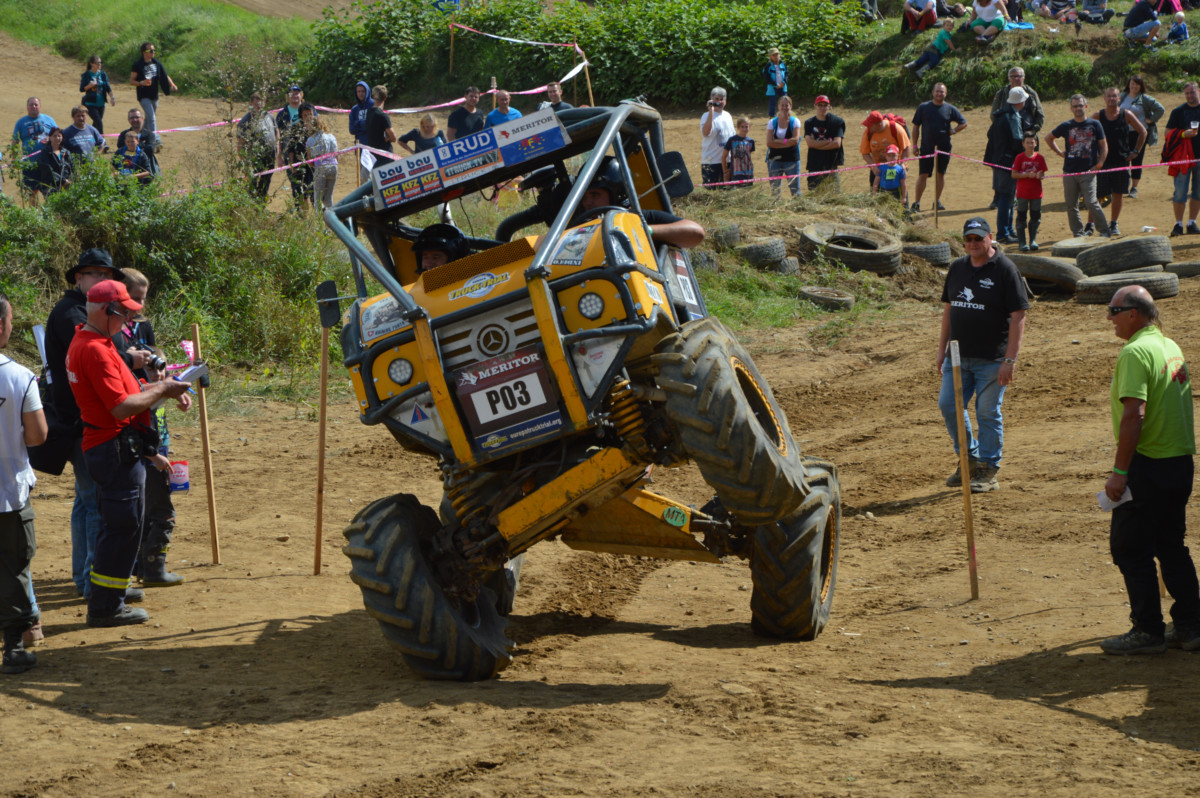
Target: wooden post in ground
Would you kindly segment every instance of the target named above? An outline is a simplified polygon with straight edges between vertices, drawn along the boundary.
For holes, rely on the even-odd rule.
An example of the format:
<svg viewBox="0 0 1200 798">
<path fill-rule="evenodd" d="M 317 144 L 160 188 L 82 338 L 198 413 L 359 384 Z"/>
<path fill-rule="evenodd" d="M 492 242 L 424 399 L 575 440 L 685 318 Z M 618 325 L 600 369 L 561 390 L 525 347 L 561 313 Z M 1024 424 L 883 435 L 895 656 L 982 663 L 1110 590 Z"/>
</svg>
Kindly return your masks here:
<svg viewBox="0 0 1200 798">
<path fill-rule="evenodd" d="M 322 326 L 321 337 L 319 425 L 317 462 L 316 515 L 314 553 L 314 569 L 313 574 L 319 576 L 321 571 L 321 555 L 323 539 L 323 503 L 325 488 L 325 468 L 327 408 L 328 361 L 330 330 L 338 321 L 339 313 L 336 284 L 332 280 L 321 283 L 316 290 L 320 321 Z"/>
<path fill-rule="evenodd" d="M 453 72 L 454 53 L 455 27 L 451 24 L 450 31 L 450 41 L 449 62 L 448 75 L 452 76 Z"/>
<path fill-rule="evenodd" d="M 213 482 L 213 472 L 206 404 L 206 389 L 198 383 L 194 386 L 198 400 L 198 408 L 200 423 L 202 452 L 204 467 L 210 527 L 210 534 L 212 557 L 212 564 L 216 565 L 221 563 L 220 557 L 219 534 L 215 504 L 215 488 Z M 193 357 L 195 362 L 202 359 L 198 324 L 192 324 Z"/>
<path fill-rule="evenodd" d="M 580 52 L 584 60 L 584 71 L 587 89 L 588 91 L 589 105 L 595 108 L 595 103 L 590 78 L 590 74 L 586 54 L 581 49 Z"/>
<path fill-rule="evenodd" d="M 965 409 L 962 393 L 961 363 L 957 339 L 949 342 L 957 418 L 957 431 L 959 446 L 959 465 L 963 498 L 967 547 L 968 551 L 971 598 L 974 600 L 979 598 L 978 580 L 972 516 L 969 459 L 964 415 Z"/>
</svg>

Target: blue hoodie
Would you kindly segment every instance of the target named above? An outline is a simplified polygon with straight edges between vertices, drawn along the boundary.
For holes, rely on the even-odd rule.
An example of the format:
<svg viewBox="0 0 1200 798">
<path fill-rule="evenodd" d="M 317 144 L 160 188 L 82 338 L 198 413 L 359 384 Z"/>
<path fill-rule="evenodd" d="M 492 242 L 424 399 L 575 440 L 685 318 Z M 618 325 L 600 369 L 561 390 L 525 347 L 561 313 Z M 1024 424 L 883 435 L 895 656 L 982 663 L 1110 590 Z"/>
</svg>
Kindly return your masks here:
<svg viewBox="0 0 1200 798">
<path fill-rule="evenodd" d="M 366 82 L 360 80 L 355 87 L 362 86 L 365 90 L 365 99 L 353 105 L 349 115 L 349 131 L 359 144 L 366 144 L 366 118 L 368 110 L 375 105 L 370 93 L 370 88 Z"/>
</svg>

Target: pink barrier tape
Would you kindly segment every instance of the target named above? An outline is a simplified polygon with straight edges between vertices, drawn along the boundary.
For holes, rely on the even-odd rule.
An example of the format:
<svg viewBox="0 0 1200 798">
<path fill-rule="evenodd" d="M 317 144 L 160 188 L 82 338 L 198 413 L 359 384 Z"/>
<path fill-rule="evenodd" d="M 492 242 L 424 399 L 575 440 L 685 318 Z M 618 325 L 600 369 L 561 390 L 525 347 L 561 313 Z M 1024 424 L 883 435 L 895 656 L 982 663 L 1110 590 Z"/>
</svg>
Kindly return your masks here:
<svg viewBox="0 0 1200 798">
<path fill-rule="evenodd" d="M 802 177 L 819 176 L 872 168 L 872 165 L 865 164 L 829 170 L 808 172 L 802 171 L 792 175 L 779 175 L 743 180 L 708 183 L 701 183 L 705 187 L 733 186 L 772 181 L 798 179 Z M 1099 174 L 1109 172 L 1130 171 L 1136 169 L 1147 169 L 1177 165 L 1189 168 L 1200 164 L 1200 159 L 1156 163 L 1139 166 L 1126 166 L 1094 170 L 1083 173 L 1069 173 L 1047 174 L 1043 179 L 1057 178 L 1081 174 Z M 991 168 L 1011 171 L 1011 167 L 991 163 L 950 152 L 936 150 L 932 153 L 903 159 L 898 162 L 917 161 L 941 155 L 945 155 L 972 163 L 983 165 Z"/>
<path fill-rule="evenodd" d="M 253 178 L 287 171 L 296 167 L 315 163 L 360 149 L 358 144 L 334 152 L 303 161 L 296 162 L 251 174 Z M 197 188 L 214 188 L 223 185 L 228 181 L 219 181 L 194 188 L 159 194 L 160 197 L 176 196 L 190 193 Z M 401 157 L 390 153 L 373 150 L 394 159 Z"/>
<path fill-rule="evenodd" d="M 458 23 L 452 22 L 448 24 L 452 28 L 457 28 L 495 39 L 509 42 L 539 46 L 571 47 L 583 57 L 585 57 L 582 50 L 577 43 L 555 43 L 531 41 L 501 36 L 480 31 Z"/>
</svg>

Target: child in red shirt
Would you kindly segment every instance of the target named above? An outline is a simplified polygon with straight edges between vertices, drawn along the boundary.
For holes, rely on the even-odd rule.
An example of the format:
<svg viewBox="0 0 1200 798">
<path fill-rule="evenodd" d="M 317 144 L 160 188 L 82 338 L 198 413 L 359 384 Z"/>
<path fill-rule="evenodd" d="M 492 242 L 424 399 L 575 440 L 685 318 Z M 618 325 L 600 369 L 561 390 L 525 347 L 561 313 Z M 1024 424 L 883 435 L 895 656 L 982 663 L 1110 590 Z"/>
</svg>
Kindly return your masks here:
<svg viewBox="0 0 1200 798">
<path fill-rule="evenodd" d="M 1037 232 L 1040 225 L 1043 190 L 1042 181 L 1047 170 L 1047 164 L 1042 155 L 1036 151 L 1037 143 L 1036 134 L 1028 134 L 1023 138 L 1024 152 L 1015 158 L 1012 168 L 1012 175 L 1016 182 L 1016 230 L 1021 252 L 1037 251 L 1039 246 L 1036 240 Z M 1028 243 L 1026 237 L 1026 225 L 1027 213 L 1029 222 L 1028 227 Z"/>
</svg>

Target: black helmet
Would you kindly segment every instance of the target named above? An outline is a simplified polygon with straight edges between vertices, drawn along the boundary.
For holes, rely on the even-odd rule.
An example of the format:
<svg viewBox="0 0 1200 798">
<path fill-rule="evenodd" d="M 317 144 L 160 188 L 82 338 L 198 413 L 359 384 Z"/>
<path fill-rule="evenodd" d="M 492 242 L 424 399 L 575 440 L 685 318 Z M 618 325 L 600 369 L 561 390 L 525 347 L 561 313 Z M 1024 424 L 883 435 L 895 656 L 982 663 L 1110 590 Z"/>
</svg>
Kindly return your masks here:
<svg viewBox="0 0 1200 798">
<path fill-rule="evenodd" d="M 465 237 L 459 229 L 449 224 L 437 223 L 423 229 L 412 246 L 412 250 L 417 260 L 418 270 L 424 252 L 431 250 L 438 250 L 444 252 L 447 257 L 447 262 L 451 262 L 469 254 Z"/>
<path fill-rule="evenodd" d="M 609 205 L 622 206 L 627 205 L 627 198 L 625 192 L 625 186 L 619 162 L 612 156 L 604 156 L 599 171 L 588 188 L 602 188 L 608 191 L 610 198 Z"/>
</svg>

